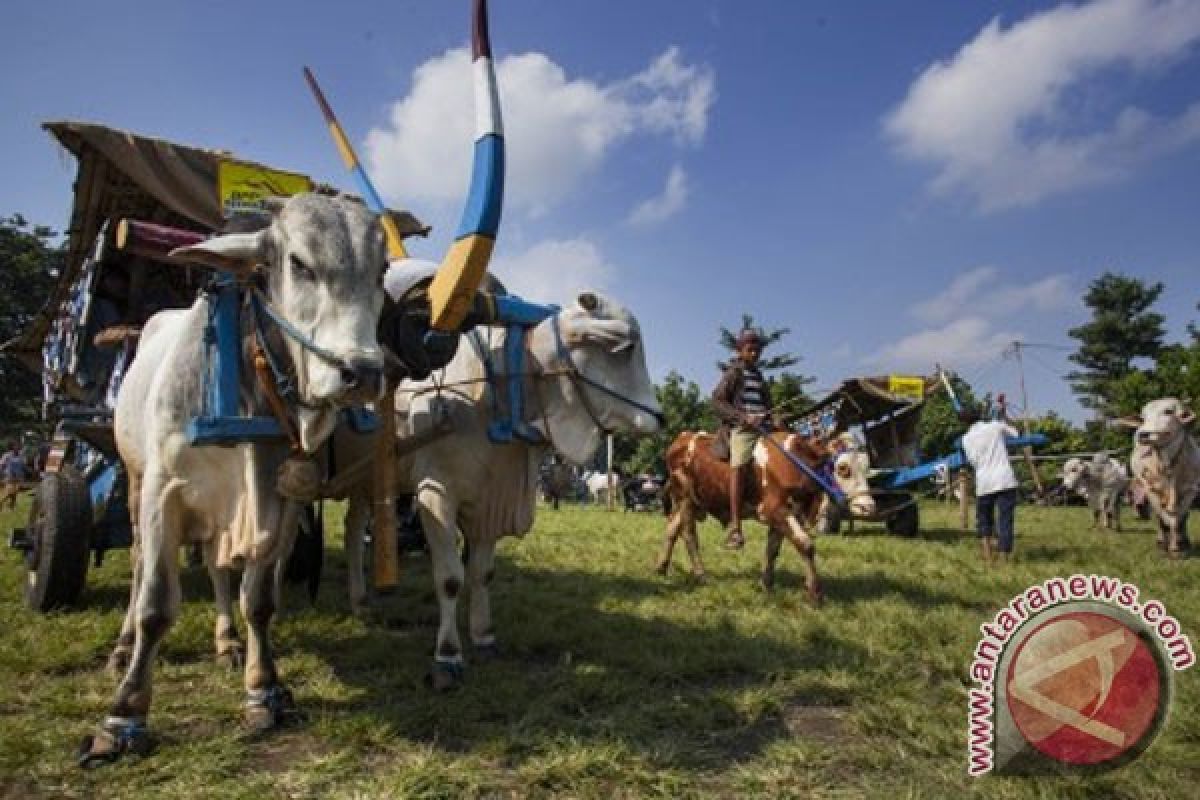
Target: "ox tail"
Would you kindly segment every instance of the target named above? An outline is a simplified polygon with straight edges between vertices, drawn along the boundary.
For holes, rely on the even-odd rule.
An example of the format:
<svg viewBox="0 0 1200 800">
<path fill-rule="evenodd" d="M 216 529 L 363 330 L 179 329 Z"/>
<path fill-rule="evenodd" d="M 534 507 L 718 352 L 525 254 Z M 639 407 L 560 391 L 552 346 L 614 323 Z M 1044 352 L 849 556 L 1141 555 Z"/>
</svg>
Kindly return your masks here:
<svg viewBox="0 0 1200 800">
<path fill-rule="evenodd" d="M 472 173 L 466 202 L 457 234 L 429 288 L 432 327 L 444 331 L 455 331 L 472 306 L 476 291 L 482 282 L 493 249 L 501 215 L 505 167 L 505 151 L 499 97 L 492 57 L 486 0 L 474 0 L 472 19 L 472 42 L 476 132 Z"/>
</svg>

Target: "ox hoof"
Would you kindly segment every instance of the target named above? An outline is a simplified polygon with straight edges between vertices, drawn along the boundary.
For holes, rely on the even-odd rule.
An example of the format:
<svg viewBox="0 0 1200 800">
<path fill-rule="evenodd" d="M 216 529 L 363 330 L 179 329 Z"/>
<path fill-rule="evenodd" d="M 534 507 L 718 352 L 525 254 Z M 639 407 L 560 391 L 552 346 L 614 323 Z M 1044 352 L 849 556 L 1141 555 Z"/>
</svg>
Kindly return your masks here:
<svg viewBox="0 0 1200 800">
<path fill-rule="evenodd" d="M 81 768 L 90 769 L 113 763 L 127 753 L 144 757 L 153 751 L 153 742 L 144 724 L 134 721 L 117 721 L 109 719 L 95 734 L 84 737 L 77 752 L 77 763 Z"/>
<path fill-rule="evenodd" d="M 433 691 L 441 693 L 459 688 L 463 685 L 465 678 L 464 668 L 461 662 L 448 662 L 436 661 L 426 677 L 426 683 Z"/>
<path fill-rule="evenodd" d="M 239 644 L 230 647 L 216 654 L 215 661 L 219 667 L 233 671 L 239 671 L 245 668 L 245 654 L 244 647 Z"/>
<path fill-rule="evenodd" d="M 263 733 L 299 721 L 300 717 L 291 692 L 280 684 L 267 689 L 248 692 L 244 712 L 244 721 L 247 728 L 253 733 Z"/>
<path fill-rule="evenodd" d="M 481 661 L 493 661 L 501 657 L 501 649 L 497 642 L 493 641 L 488 643 L 473 645 L 473 651 L 477 659 Z"/>
<path fill-rule="evenodd" d="M 820 608 L 824 603 L 824 591 L 819 587 L 814 588 L 810 588 L 807 593 L 808 599 L 811 605 L 816 608 Z"/>
<path fill-rule="evenodd" d="M 774 586 L 774 576 L 769 574 L 763 574 L 760 578 L 759 585 L 762 590 L 767 593 L 773 592 Z"/>
<path fill-rule="evenodd" d="M 107 662 L 106 668 L 111 675 L 117 678 L 121 678 L 127 670 L 131 659 L 131 650 L 124 648 L 117 648 L 111 654 Z"/>
<path fill-rule="evenodd" d="M 654 572 L 661 576 L 666 576 L 668 572 L 669 566 L 669 562 L 659 562 L 654 568 Z"/>
<path fill-rule="evenodd" d="M 707 584 L 707 574 L 704 572 L 696 572 L 692 574 L 692 578 L 697 584 L 702 585 Z"/>
</svg>

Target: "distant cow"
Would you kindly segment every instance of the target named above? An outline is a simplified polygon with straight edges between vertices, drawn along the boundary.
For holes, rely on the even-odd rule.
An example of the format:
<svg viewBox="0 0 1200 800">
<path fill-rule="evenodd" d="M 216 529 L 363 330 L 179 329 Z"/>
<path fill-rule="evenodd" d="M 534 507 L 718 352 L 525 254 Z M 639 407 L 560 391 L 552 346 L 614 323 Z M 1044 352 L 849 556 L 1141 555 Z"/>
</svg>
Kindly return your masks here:
<svg viewBox="0 0 1200 800">
<path fill-rule="evenodd" d="M 813 603 L 821 602 L 822 593 L 815 566 L 815 549 L 811 534 L 824 494 L 817 484 L 775 446 L 760 440 L 755 449 L 751 484 L 743 487 L 741 517 L 757 519 L 768 527 L 766 558 L 761 580 L 764 589 L 773 587 L 775 564 L 783 539 L 788 537 L 804 559 L 808 596 Z M 712 454 L 712 434 L 683 432 L 673 441 L 666 454 L 668 478 L 665 492 L 671 508 L 664 547 L 656 569 L 664 575 L 670 564 L 675 543 L 682 534 L 695 577 L 703 578 L 704 571 L 695 524 L 710 514 L 725 524 L 729 524 L 729 464 Z M 835 453 L 818 440 L 787 432 L 770 433 L 774 442 L 818 473 L 830 461 L 837 486 L 848 496 L 853 513 L 864 515 L 874 514 L 875 504 L 867 485 L 867 460 L 864 453 L 851 451 Z"/>
<path fill-rule="evenodd" d="M 1196 417 L 1178 398 L 1168 397 L 1146 403 L 1140 415 L 1116 420 L 1116 424 L 1134 429 L 1134 447 L 1130 460 L 1133 476 L 1144 485 L 1159 528 L 1158 544 L 1173 557 L 1182 556 L 1190 547 L 1186 529 L 1187 516 L 1193 501 L 1200 489 L 1200 449 L 1186 428 Z"/>
<path fill-rule="evenodd" d="M 1120 531 L 1120 504 L 1122 496 L 1131 481 L 1125 467 L 1118 460 L 1099 452 L 1090 460 L 1072 458 L 1064 463 L 1062 481 L 1064 488 L 1086 498 L 1093 515 L 1093 528 L 1099 527 Z"/>
<path fill-rule="evenodd" d="M 575 482 L 574 470 L 571 466 L 556 459 L 541 467 L 539 475 L 539 483 L 544 500 L 551 505 L 554 510 L 558 510 L 563 499 L 573 497 Z"/>
<path fill-rule="evenodd" d="M 585 475 L 584 479 L 587 489 L 590 503 L 603 504 L 607 503 L 610 487 L 615 490 L 621 486 L 622 480 L 618 473 L 590 472 Z"/>
</svg>

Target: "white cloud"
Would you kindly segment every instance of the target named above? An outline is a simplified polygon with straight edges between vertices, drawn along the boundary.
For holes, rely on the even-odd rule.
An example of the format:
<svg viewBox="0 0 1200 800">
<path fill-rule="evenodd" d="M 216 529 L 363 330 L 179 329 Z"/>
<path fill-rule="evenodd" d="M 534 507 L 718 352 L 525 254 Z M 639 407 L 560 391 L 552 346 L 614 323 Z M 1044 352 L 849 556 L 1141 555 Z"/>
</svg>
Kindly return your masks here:
<svg viewBox="0 0 1200 800">
<path fill-rule="evenodd" d="M 945 325 L 916 332 L 882 348 L 862 359 L 864 364 L 894 371 L 913 371 L 927 375 L 937 363 L 958 369 L 967 368 L 985 363 L 999 356 L 1012 342 L 1023 338 L 1020 333 L 994 329 L 989 321 L 981 317 L 962 317 Z"/>
<path fill-rule="evenodd" d="M 931 64 L 916 78 L 903 102 L 886 117 L 883 127 L 902 156 L 931 163 L 938 169 L 930 187 L 937 193 L 965 191 L 983 211 L 1033 205 L 1044 197 L 1124 177 L 1141 163 L 1200 142 L 1200 101 L 1173 117 L 1157 117 L 1137 107 L 1126 107 L 1105 120 L 1091 119 L 1079 109 L 1088 107 L 1087 83 L 1106 70 L 1121 68 L 1147 74 L 1185 58 L 1200 38 L 1200 4 L 1192 0 L 1100 0 L 1082 5 L 1064 5 L 1031 16 L 1006 28 L 995 18 L 949 60 Z"/>
<path fill-rule="evenodd" d="M 1037 311 L 1042 312 L 1065 309 L 1078 302 L 1077 294 L 1073 291 L 1068 275 L 1054 274 L 1028 285 L 997 285 L 998 270 L 991 266 L 981 266 L 959 274 L 942 292 L 913 306 L 910 313 L 918 319 L 932 323 L 942 323 L 962 315 L 967 307 L 976 316 L 999 317 L 1019 312 Z"/>
<path fill-rule="evenodd" d="M 510 257 L 499 257 L 493 260 L 490 270 L 512 293 L 531 300 L 566 304 L 582 290 L 607 290 L 618 270 L 604 258 L 597 245 L 583 237 L 564 240 L 548 240 L 540 242 L 521 253 Z"/>
<path fill-rule="evenodd" d="M 679 146 L 702 142 L 715 95 L 715 78 L 711 67 L 683 63 L 677 47 L 665 51 L 640 72 L 607 84 L 569 75 L 545 54 L 533 52 L 503 57 L 496 65 L 504 120 L 507 157 L 506 199 L 511 206 L 533 214 L 544 212 L 569 194 L 588 175 L 596 171 L 619 143 L 637 136 L 663 135 Z M 366 165 L 384 193 L 403 207 L 412 207 L 414 201 L 461 202 L 469 176 L 473 124 L 472 75 L 467 49 L 453 49 L 420 65 L 414 72 L 411 93 L 391 106 L 387 125 L 372 129 L 365 138 Z"/>
<path fill-rule="evenodd" d="M 649 198 L 636 206 L 629 216 L 628 223 L 637 226 L 648 226 L 661 223 L 678 213 L 685 206 L 689 193 L 689 186 L 686 172 L 680 165 L 674 165 L 668 174 L 663 191 L 660 195 Z"/>
</svg>

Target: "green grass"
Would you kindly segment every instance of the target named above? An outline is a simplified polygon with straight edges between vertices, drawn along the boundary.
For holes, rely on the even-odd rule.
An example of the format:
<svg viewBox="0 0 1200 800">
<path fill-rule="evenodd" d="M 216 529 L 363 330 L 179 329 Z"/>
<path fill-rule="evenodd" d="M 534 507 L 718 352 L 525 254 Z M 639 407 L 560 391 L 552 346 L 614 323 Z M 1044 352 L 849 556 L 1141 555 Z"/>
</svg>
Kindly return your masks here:
<svg viewBox="0 0 1200 800">
<path fill-rule="evenodd" d="M 203 572 L 186 574 L 184 614 L 161 652 L 152 725 L 161 742 L 155 755 L 85 774 L 72 764 L 75 745 L 103 717 L 114 685 L 103 664 L 119 627 L 127 590 L 128 559 L 119 551 L 90 573 L 84 610 L 40 616 L 26 610 L 20 596 L 23 567 L 11 551 L 0 566 L 0 797 L 164 797 L 213 798 L 552 796 L 593 798 L 654 797 L 1182 797 L 1200 783 L 1200 670 L 1178 675 L 1175 707 L 1165 732 L 1141 759 L 1117 771 L 1093 777 L 967 778 L 965 771 L 965 712 L 969 662 L 980 624 L 1024 587 L 1054 575 L 1093 571 L 1119 576 L 1165 602 L 1195 641 L 1200 638 L 1199 561 L 1171 563 L 1159 556 L 1145 522 L 1122 536 L 1090 532 L 1086 509 L 1018 509 L 1018 564 L 986 571 L 979 563 L 974 539 L 955 530 L 956 511 L 933 505 L 922 508 L 924 533 L 916 540 L 893 539 L 872 526 L 852 536 L 823 537 L 817 547 L 828 603 L 818 611 L 806 605 L 797 555 L 785 549 L 777 589 L 769 597 L 757 589 L 763 529 L 751 525 L 745 552 L 726 552 L 713 522 L 701 528 L 710 581 L 698 586 L 679 565 L 665 580 L 650 572 L 663 535 L 660 515 L 540 510 L 534 534 L 501 545 L 492 599 L 503 653 L 499 660 L 469 666 L 464 690 L 436 696 L 422 685 L 433 647 L 436 608 L 424 560 L 405 560 L 401 591 L 386 600 L 386 623 L 367 624 L 348 615 L 339 538 L 315 609 L 295 593 L 274 631 L 283 674 L 309 718 L 302 726 L 259 739 L 246 738 L 238 727 L 242 677 L 219 669 L 210 658 L 213 615 Z M 23 515 L 0 514 L 0 532 Z M 340 508 L 334 508 L 329 527 L 340 531 Z"/>
</svg>

